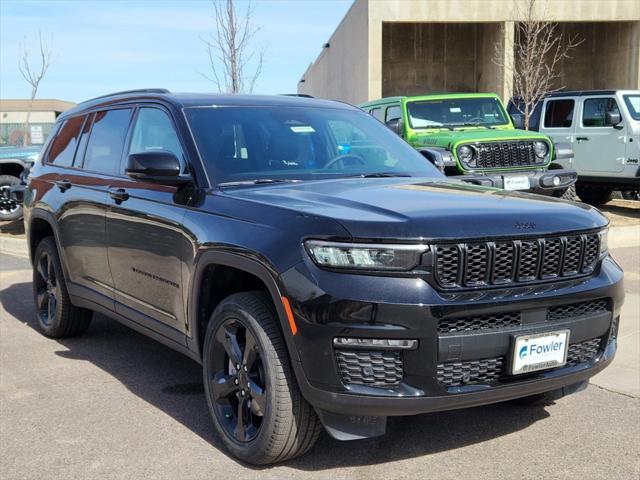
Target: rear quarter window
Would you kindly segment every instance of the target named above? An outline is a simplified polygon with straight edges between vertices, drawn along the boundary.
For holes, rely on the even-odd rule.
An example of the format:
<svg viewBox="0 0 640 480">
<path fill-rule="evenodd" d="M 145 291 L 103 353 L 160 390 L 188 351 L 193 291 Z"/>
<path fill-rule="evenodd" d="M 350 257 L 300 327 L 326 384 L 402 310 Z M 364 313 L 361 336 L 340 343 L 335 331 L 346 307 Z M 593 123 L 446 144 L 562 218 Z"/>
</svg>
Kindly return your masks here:
<svg viewBox="0 0 640 480">
<path fill-rule="evenodd" d="M 72 165 L 81 130 L 84 120 L 84 116 L 69 118 L 62 126 L 53 141 L 47 157 L 47 163 L 53 164 L 57 166 L 67 167 Z"/>
<path fill-rule="evenodd" d="M 544 127 L 547 128 L 571 128 L 573 121 L 573 114 L 575 105 L 575 101 L 572 99 L 563 99 L 559 100 L 554 100 L 548 101 L 545 108 Z"/>
</svg>

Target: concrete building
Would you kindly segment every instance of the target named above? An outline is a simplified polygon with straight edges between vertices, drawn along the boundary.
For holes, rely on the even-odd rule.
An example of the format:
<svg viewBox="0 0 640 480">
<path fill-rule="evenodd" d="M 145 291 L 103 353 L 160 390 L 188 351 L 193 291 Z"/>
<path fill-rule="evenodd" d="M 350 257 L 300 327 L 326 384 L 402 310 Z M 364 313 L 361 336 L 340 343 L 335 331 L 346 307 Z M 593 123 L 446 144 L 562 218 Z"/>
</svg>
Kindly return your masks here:
<svg viewBox="0 0 640 480">
<path fill-rule="evenodd" d="M 0 145 L 14 145 L 19 144 L 23 141 L 25 124 L 30 101 L 21 99 L 0 99 Z M 57 118 L 62 112 L 76 105 L 75 103 L 53 99 L 35 99 L 33 103 L 29 120 L 29 128 L 33 138 L 33 143 L 39 143 L 45 140 Z M 36 138 L 35 132 L 41 132 L 40 138 Z"/>
<path fill-rule="evenodd" d="M 523 0 L 356 0 L 318 56 L 303 75 L 298 85 L 298 92 L 315 96 L 342 100 L 353 104 L 388 96 L 450 91 L 494 92 L 506 99 L 511 96 L 513 72 L 496 64 L 513 64 L 513 42 L 517 10 L 522 10 Z M 569 89 L 640 88 L 640 0 L 539 0 L 536 17 L 541 20 L 558 22 L 560 30 L 568 35 L 578 34 L 583 41 L 560 66 L 559 85 Z M 504 62 L 494 62 L 496 47 Z"/>
</svg>

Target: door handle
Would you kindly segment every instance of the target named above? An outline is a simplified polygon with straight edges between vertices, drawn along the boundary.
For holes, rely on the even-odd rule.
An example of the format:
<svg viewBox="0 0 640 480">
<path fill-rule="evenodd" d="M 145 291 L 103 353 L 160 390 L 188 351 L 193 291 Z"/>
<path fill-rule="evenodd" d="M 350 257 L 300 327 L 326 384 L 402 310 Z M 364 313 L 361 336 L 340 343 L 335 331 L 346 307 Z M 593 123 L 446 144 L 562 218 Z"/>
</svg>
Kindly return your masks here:
<svg viewBox="0 0 640 480">
<path fill-rule="evenodd" d="M 70 181 L 67 179 L 62 179 L 64 180 L 59 180 L 54 182 L 56 186 L 60 189 L 61 192 L 65 192 L 66 190 L 70 189 L 72 185 Z"/>
<path fill-rule="evenodd" d="M 588 141 L 589 139 L 589 137 L 576 137 L 576 140 L 579 141 Z"/>
<path fill-rule="evenodd" d="M 122 188 L 117 188 L 119 189 L 112 189 L 108 192 L 110 197 L 115 200 L 116 203 L 119 204 L 124 201 L 126 201 L 129 197 L 129 195 L 126 190 Z"/>
</svg>

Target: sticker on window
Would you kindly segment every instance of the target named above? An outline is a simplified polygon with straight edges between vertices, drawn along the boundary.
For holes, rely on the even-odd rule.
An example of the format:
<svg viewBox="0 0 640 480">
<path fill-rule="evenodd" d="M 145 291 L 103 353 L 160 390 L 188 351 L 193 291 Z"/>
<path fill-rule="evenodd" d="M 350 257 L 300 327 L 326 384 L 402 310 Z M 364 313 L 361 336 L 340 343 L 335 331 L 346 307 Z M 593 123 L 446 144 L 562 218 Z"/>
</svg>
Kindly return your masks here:
<svg viewBox="0 0 640 480">
<path fill-rule="evenodd" d="M 451 113 L 461 113 L 461 108 L 459 107 L 450 107 L 450 109 L 449 109 Z"/>
<path fill-rule="evenodd" d="M 291 126 L 290 128 L 293 132 L 298 133 L 313 133 L 316 131 L 310 126 Z"/>
</svg>

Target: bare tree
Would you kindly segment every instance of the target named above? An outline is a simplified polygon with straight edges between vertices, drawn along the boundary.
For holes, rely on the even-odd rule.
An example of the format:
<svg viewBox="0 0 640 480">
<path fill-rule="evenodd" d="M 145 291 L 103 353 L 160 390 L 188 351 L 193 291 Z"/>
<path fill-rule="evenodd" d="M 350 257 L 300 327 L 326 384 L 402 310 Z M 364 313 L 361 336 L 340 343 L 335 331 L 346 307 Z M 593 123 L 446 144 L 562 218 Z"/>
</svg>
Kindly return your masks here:
<svg viewBox="0 0 640 480">
<path fill-rule="evenodd" d="M 207 38 L 202 38 L 208 56 L 210 68 L 210 75 L 202 75 L 216 85 L 219 92 L 236 93 L 253 91 L 255 83 L 261 72 L 265 52 L 265 48 L 258 50 L 251 48 L 251 43 L 255 35 L 261 28 L 253 26 L 252 19 L 254 10 L 252 4 L 248 3 L 246 9 L 242 12 L 238 12 L 234 0 L 213 0 L 216 26 L 215 32 L 211 32 Z M 253 67 L 253 74 L 247 74 L 249 67 Z"/>
<path fill-rule="evenodd" d="M 26 42 L 21 46 L 21 52 L 18 63 L 19 70 L 22 76 L 31 87 L 31 94 L 25 121 L 23 144 L 26 145 L 29 143 L 29 123 L 34 100 L 37 94 L 40 83 L 45 75 L 51 64 L 52 58 L 52 52 L 49 46 L 45 42 L 42 37 L 42 32 L 39 30 L 39 60 L 32 65 L 29 56 L 30 52 Z"/>
<path fill-rule="evenodd" d="M 538 0 L 517 0 L 513 17 L 516 22 L 513 43 L 496 43 L 493 62 L 513 73 L 513 95 L 520 101 L 514 102 L 514 106 L 523 116 L 524 128 L 528 130 L 530 117 L 536 106 L 546 94 L 560 90 L 565 87 L 556 82 L 560 78 L 559 68 L 561 61 L 570 57 L 570 52 L 584 41 L 578 35 L 568 36 L 562 33 L 557 23 L 541 20 L 547 17 L 546 5 L 540 8 Z M 504 48 L 515 54 L 504 56 Z M 536 14 L 541 9 L 541 16 Z"/>
</svg>

